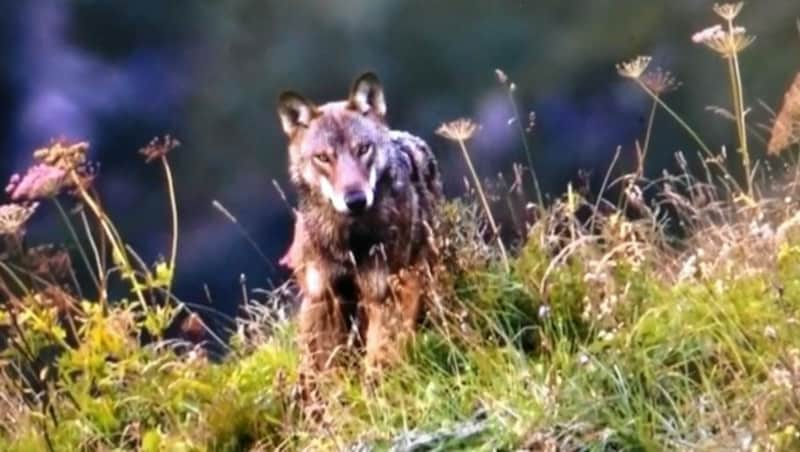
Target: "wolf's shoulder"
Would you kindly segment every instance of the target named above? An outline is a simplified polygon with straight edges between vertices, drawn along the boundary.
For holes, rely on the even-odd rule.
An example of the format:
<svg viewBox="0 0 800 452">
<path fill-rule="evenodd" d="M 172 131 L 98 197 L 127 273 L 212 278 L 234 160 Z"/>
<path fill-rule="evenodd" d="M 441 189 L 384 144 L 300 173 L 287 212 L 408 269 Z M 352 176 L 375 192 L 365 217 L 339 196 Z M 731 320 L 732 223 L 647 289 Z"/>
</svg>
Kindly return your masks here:
<svg viewBox="0 0 800 452">
<path fill-rule="evenodd" d="M 441 186 L 439 170 L 436 158 L 429 145 L 421 138 L 406 131 L 396 130 L 390 130 L 390 139 L 392 148 L 397 158 L 410 167 L 412 180 L 422 185 L 437 196 L 441 191 Z"/>
</svg>

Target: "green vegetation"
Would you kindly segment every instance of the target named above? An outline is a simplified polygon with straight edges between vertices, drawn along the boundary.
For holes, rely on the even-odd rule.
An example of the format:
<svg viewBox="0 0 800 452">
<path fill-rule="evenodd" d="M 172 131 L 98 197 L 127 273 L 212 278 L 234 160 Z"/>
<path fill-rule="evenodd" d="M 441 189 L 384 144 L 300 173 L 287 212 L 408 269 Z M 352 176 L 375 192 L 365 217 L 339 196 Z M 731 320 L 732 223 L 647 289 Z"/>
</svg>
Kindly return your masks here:
<svg viewBox="0 0 800 452">
<path fill-rule="evenodd" d="M 513 209 L 517 202 L 490 203 L 481 186 L 480 201 L 455 199 L 442 207 L 440 277 L 427 317 L 408 354 L 408 360 L 373 382 L 364 382 L 359 368 L 338 369 L 318 378 L 316 390 L 309 391 L 298 371 L 298 356 L 292 325 L 271 303 L 250 306 L 223 344 L 192 309 L 169 293 L 175 268 L 177 216 L 172 216 L 174 239 L 169 261 L 147 266 L 129 249 L 92 188 L 84 144 L 66 146 L 62 142 L 36 153 L 37 164 L 24 176 L 13 179 L 9 192 L 15 201 L 0 210 L 0 233 L 7 246 L 0 262 L 0 450 L 796 450 L 800 448 L 800 200 L 796 196 L 800 173 L 796 164 L 772 171 L 757 156 L 748 131 L 738 67 L 732 67 L 734 114 L 741 152 L 711 157 L 701 153 L 695 177 L 683 154 L 677 156 L 682 173 L 648 181 L 641 176 L 642 162 L 603 183 L 604 196 L 591 200 L 570 187 L 565 196 L 546 207 L 541 201 Z M 69 254 L 24 243 L 24 225 L 43 199 L 55 200 L 75 243 L 74 263 Z M 649 58 L 620 65 L 620 74 L 633 79 L 654 98 L 652 114 L 662 108 L 676 116 L 645 76 Z M 524 231 L 508 252 L 496 240 L 497 227 L 490 212 L 506 208 Z M 161 161 L 174 213 L 173 189 L 167 154 L 177 144 L 171 139 L 153 142 L 144 153 L 148 161 Z M 165 334 L 170 326 L 179 325 L 185 339 L 204 337 L 228 349 L 224 358 L 210 361 L 203 347 Z M 787 145 L 796 148 L 796 114 L 779 114 L 789 121 Z M 732 24 L 711 37 L 718 39 L 742 39 Z M 450 134 L 469 159 L 466 143 L 474 131 Z M 70 197 L 85 208 L 67 212 L 56 199 Z M 741 183 L 727 170 L 731 163 L 749 170 Z M 88 274 L 93 287 L 79 287 L 75 273 Z M 287 287 L 269 294 L 273 304 L 286 297 Z M 681 122 L 706 152 L 711 152 L 693 130 Z M 788 96 L 784 108 L 800 109 Z M 534 194 L 534 183 L 517 182 Z M 785 135 L 787 123 L 775 123 Z"/>
</svg>

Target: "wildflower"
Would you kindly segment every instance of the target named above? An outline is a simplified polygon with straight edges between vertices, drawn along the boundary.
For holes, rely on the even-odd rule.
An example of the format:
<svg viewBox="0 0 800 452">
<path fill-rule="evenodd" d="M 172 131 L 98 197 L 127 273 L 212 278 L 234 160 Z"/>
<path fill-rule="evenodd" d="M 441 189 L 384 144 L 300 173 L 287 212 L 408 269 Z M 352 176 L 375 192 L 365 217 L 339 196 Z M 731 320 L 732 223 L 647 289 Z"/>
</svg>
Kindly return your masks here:
<svg viewBox="0 0 800 452">
<path fill-rule="evenodd" d="M 671 72 L 663 70 L 662 68 L 658 68 L 653 71 L 649 71 L 643 74 L 642 81 L 652 92 L 658 96 L 677 90 L 682 84 L 673 76 Z"/>
<path fill-rule="evenodd" d="M 461 118 L 442 125 L 436 132 L 439 135 L 447 139 L 454 141 L 468 141 L 474 134 L 479 126 L 471 120 L 466 118 Z"/>
<path fill-rule="evenodd" d="M 799 141 L 800 141 L 800 73 L 798 73 L 795 78 L 792 84 L 785 94 L 783 104 L 776 118 L 771 132 L 771 136 L 768 146 L 768 153 L 772 155 L 779 154 L 782 150 Z"/>
<path fill-rule="evenodd" d="M 713 7 L 714 12 L 722 18 L 729 22 L 734 20 L 738 15 L 741 11 L 743 6 L 743 2 L 734 3 L 715 4 Z"/>
<path fill-rule="evenodd" d="M 13 175 L 5 189 L 6 193 L 15 201 L 31 201 L 54 197 L 66 189 L 89 188 L 96 174 L 96 167 L 87 161 L 88 143 L 82 142 L 68 145 L 63 142 L 55 142 L 50 146 L 34 151 L 33 156 L 37 163 L 27 169 L 24 175 L 17 174 Z"/>
<path fill-rule="evenodd" d="M 692 37 L 692 41 L 697 44 L 701 44 L 714 39 L 716 39 L 725 34 L 721 25 L 718 24 L 695 33 Z"/>
<path fill-rule="evenodd" d="M 34 158 L 40 163 L 46 164 L 60 169 L 66 172 L 71 170 L 75 170 L 87 163 L 87 156 L 89 145 L 87 142 L 79 142 L 72 144 L 68 144 L 62 141 L 56 141 L 50 146 L 36 150 L 33 154 Z"/>
<path fill-rule="evenodd" d="M 729 58 L 747 48 L 755 40 L 754 36 L 747 35 L 745 27 L 733 27 L 729 30 L 724 30 L 720 24 L 695 33 L 692 37 L 692 41 L 698 44 L 702 44 L 713 50 L 725 58 Z"/>
<path fill-rule="evenodd" d="M 64 170 L 48 164 L 40 163 L 29 168 L 23 176 L 16 174 L 12 176 L 5 190 L 13 201 L 46 199 L 53 197 L 59 194 L 64 187 L 69 184 Z"/>
<path fill-rule="evenodd" d="M 139 153 L 145 157 L 145 162 L 148 163 L 165 156 L 171 151 L 181 145 L 180 141 L 168 135 L 165 136 L 160 138 L 159 137 L 153 138 L 149 144 L 143 148 L 139 150 Z"/>
<path fill-rule="evenodd" d="M 8 204 L 0 206 L 0 236 L 4 235 L 13 236 L 18 235 L 23 229 L 29 219 L 35 212 L 38 206 L 37 202 L 26 206 L 18 204 Z"/>
<path fill-rule="evenodd" d="M 652 59 L 650 56 L 639 56 L 629 61 L 620 63 L 616 65 L 617 70 L 620 75 L 627 78 L 638 79 L 646 70 Z"/>
</svg>

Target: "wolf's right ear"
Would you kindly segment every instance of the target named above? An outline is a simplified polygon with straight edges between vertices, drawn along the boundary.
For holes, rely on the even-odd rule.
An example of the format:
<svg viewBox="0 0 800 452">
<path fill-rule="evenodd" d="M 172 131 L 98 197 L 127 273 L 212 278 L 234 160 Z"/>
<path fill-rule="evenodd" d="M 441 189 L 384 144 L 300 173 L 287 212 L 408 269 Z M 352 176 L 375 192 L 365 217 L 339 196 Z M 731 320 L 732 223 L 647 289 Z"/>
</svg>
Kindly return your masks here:
<svg viewBox="0 0 800 452">
<path fill-rule="evenodd" d="M 358 77 L 351 88 L 349 103 L 350 108 L 363 114 L 372 113 L 376 114 L 379 118 L 384 118 L 386 114 L 386 104 L 382 86 L 377 76 L 371 72 L 367 72 Z"/>
<path fill-rule="evenodd" d="M 311 102 L 295 92 L 288 91 L 281 94 L 278 101 L 278 112 L 280 117 L 283 130 L 290 137 L 301 127 L 308 127 L 311 120 L 316 114 L 316 106 Z"/>
</svg>

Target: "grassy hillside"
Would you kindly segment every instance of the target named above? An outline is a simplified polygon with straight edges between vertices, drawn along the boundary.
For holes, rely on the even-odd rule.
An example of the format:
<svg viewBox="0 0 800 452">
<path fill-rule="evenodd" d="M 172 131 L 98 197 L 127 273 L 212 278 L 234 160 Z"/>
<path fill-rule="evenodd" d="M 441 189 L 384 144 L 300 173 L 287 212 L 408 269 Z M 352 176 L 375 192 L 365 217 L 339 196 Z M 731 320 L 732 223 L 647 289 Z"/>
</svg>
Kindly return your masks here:
<svg viewBox="0 0 800 452">
<path fill-rule="evenodd" d="M 669 73 L 653 69 L 648 57 L 619 65 L 619 72 L 654 100 L 647 131 L 635 147 L 636 165 L 612 165 L 595 197 L 585 186 L 570 186 L 562 199 L 541 202 L 532 171 L 518 170 L 508 191 L 500 183 L 484 184 L 475 173 L 466 199 L 449 201 L 442 209 L 438 285 L 425 321 L 404 362 L 374 382 L 365 382 L 357 365 L 318 376 L 317 392 L 304 391 L 289 304 L 294 292 L 290 285 L 274 290 L 231 322 L 232 335 L 224 341 L 206 326 L 206 308 L 185 303 L 171 293 L 179 228 L 177 215 L 172 216 L 173 245 L 163 262 L 144 264 L 126 242 L 103 208 L 103 197 L 92 189 L 93 170 L 86 158 L 87 144 L 56 143 L 33 154 L 37 164 L 12 180 L 7 191 L 12 202 L 0 208 L 0 233 L 4 239 L 0 276 L 0 450 L 407 450 L 800 450 L 800 204 L 797 195 L 800 173 L 796 160 L 800 106 L 800 81 L 789 91 L 766 138 L 749 119 L 736 56 L 750 43 L 745 31 L 734 27 L 736 6 L 716 8 L 724 27 L 703 32 L 696 40 L 722 54 L 721 70 L 731 70 L 732 107 L 711 120 L 729 122 L 736 131 L 728 151 L 713 149 L 669 107 L 667 94 L 678 85 Z M 697 142 L 698 153 L 676 153 L 676 172 L 645 179 L 644 168 L 655 113 L 669 115 Z M 25 224 L 38 208 L 58 211 L 72 240 L 67 249 L 32 245 L 25 241 Z M 177 142 L 167 137 L 143 149 L 144 158 L 164 169 L 168 202 L 176 212 L 169 161 Z M 469 139 L 476 130 L 468 120 L 445 125 L 440 131 L 469 160 Z M 497 74 L 513 102 L 515 86 L 502 71 Z M 226 351 L 221 359 L 209 359 L 208 346 Z M 517 117 L 524 142 L 528 132 Z"/>
</svg>

